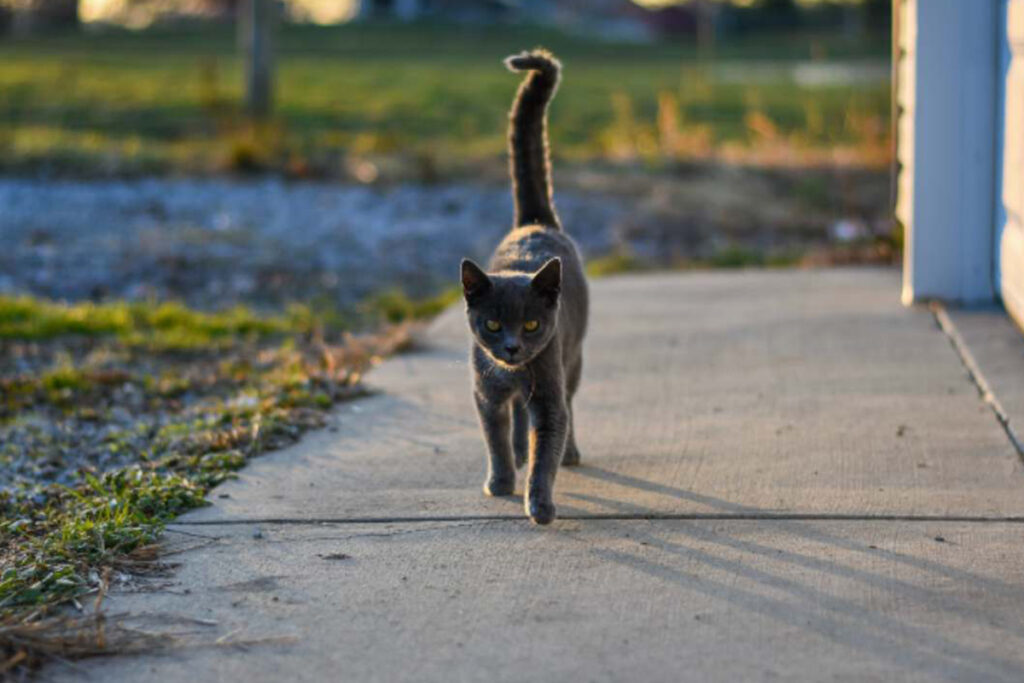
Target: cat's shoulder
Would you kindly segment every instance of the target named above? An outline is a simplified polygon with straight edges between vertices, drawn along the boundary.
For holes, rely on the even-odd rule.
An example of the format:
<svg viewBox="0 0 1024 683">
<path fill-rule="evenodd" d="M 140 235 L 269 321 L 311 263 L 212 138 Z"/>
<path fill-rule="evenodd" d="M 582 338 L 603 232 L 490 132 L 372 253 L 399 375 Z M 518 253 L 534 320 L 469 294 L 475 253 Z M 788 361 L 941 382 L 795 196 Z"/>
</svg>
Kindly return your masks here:
<svg viewBox="0 0 1024 683">
<path fill-rule="evenodd" d="M 549 229 L 538 225 L 531 225 L 516 228 L 508 233 L 496 250 L 496 256 L 503 257 L 512 260 L 524 260 L 529 261 L 538 260 L 543 262 L 552 257 L 557 256 L 564 258 L 575 256 L 577 249 L 571 238 L 563 232 Z"/>
</svg>

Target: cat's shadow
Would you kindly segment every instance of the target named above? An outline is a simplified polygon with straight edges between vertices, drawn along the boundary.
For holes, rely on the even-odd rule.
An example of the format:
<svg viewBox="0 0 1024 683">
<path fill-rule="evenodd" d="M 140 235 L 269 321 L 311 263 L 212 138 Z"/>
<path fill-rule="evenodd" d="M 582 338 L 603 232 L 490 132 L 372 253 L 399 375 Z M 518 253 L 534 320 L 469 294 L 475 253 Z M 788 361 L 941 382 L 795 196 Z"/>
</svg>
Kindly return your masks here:
<svg viewBox="0 0 1024 683">
<path fill-rule="evenodd" d="M 843 549 L 866 553 L 879 553 L 879 549 L 827 531 L 810 520 L 778 519 L 776 511 L 733 502 L 585 464 L 581 464 L 570 469 L 577 475 L 703 505 L 712 509 L 716 513 L 737 515 L 738 519 L 757 520 L 759 515 L 765 515 L 777 527 L 798 535 L 809 540 L 827 543 Z M 923 571 L 933 572 L 957 580 L 985 586 L 992 590 L 1003 592 L 1016 591 L 1016 587 L 1002 581 L 963 570 L 959 570 L 925 558 L 886 550 L 886 555 L 891 559 Z M 565 492 L 563 496 L 606 507 L 610 514 L 631 515 L 635 514 L 657 516 L 666 512 L 638 505 L 627 500 L 621 500 L 585 493 Z M 559 507 L 568 511 L 568 505 Z"/>
</svg>

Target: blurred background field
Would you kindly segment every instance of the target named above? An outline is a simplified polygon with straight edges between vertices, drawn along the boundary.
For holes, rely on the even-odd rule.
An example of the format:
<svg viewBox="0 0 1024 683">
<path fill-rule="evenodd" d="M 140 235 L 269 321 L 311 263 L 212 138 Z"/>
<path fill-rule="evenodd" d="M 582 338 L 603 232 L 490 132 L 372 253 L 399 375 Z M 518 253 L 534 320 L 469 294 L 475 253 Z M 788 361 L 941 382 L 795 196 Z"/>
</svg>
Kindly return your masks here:
<svg viewBox="0 0 1024 683">
<path fill-rule="evenodd" d="M 888 106 L 887 36 L 876 31 L 860 38 L 812 33 L 726 37 L 705 55 L 692 43 L 611 43 L 569 35 L 552 28 L 381 23 L 359 23 L 335 27 L 283 26 L 280 32 L 275 115 L 257 126 L 241 114 L 242 74 L 233 32 L 229 26 L 209 25 L 129 31 L 108 29 L 0 41 L 0 162 L 5 170 L 79 176 L 274 170 L 290 177 L 335 177 L 367 182 L 378 178 L 432 181 L 473 172 L 500 159 L 504 151 L 505 113 L 517 83 L 500 65 L 501 56 L 539 44 L 554 50 L 566 64 L 566 85 L 550 116 L 556 158 L 574 162 L 663 162 L 712 159 L 779 165 L 833 162 L 881 167 L 888 161 Z"/>
<path fill-rule="evenodd" d="M 398 21 L 379 10 L 366 19 L 328 27 L 282 21 L 275 36 L 274 109 L 267 117 L 247 117 L 243 104 L 243 69 L 229 3 L 155 3 L 156 9 L 214 7 L 214 17 L 146 15 L 147 28 L 132 30 L 107 24 L 12 32 L 0 41 L 0 166 L 1 230 L 13 247 L 0 256 L 0 290 L 57 298 L 177 299 L 205 309 L 245 304 L 276 309 L 295 301 L 345 309 L 381 289 L 431 296 L 450 286 L 453 265 L 462 254 L 484 258 L 510 220 L 505 151 L 506 113 L 518 81 L 501 66 L 501 57 L 529 46 L 547 45 L 566 63 L 565 84 L 550 113 L 558 202 L 597 273 L 629 268 L 779 265 L 890 261 L 899 247 L 887 219 L 891 152 L 887 16 L 884 2 L 686 2 L 654 12 L 623 2 L 532 4 L 570 7 L 572 21 L 530 23 L 550 15 L 523 8 L 509 20 L 507 3 L 420 3 L 433 8 L 424 21 Z M 657 31 L 608 36 L 608 6 L 630 31 L 652 25 Z M 506 7 L 498 17 L 441 11 L 447 7 Z M 713 40 L 700 39 L 697 16 L 714 9 Z M 141 22 L 134 9 L 121 19 Z M 155 4 L 126 3 L 122 11 Z"/>
</svg>

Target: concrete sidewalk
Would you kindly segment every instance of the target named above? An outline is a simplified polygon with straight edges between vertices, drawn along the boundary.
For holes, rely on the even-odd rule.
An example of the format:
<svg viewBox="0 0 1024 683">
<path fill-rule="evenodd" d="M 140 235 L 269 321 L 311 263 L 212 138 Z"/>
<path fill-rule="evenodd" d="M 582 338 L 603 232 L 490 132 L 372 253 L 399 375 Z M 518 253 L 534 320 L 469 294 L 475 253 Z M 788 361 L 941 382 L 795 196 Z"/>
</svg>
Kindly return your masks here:
<svg viewBox="0 0 1024 683">
<path fill-rule="evenodd" d="M 593 283 L 594 314 L 576 417 L 584 467 L 560 471 L 555 492 L 560 518 L 551 528 L 535 528 L 522 515 L 522 500 L 484 498 L 482 444 L 469 392 L 464 325 L 459 310 L 442 315 L 429 336 L 430 350 L 388 361 L 369 377 L 382 393 L 337 410 L 332 428 L 310 435 L 296 447 L 262 457 L 214 493 L 214 505 L 187 516 L 167 534 L 168 541 L 196 543 L 170 581 L 147 592 L 113 594 L 107 608 L 136 613 L 147 628 L 189 629 L 194 643 L 271 640 L 248 647 L 190 647 L 155 656 L 98 660 L 82 665 L 91 680 L 232 681 L 774 680 L 1023 680 L 1024 676 L 1024 467 L 1005 425 L 980 395 L 975 380 L 994 366 L 1015 410 L 1024 391 L 1024 343 L 999 315 L 966 318 L 961 336 L 956 313 L 945 332 L 930 312 L 900 306 L 898 275 L 884 270 L 706 273 L 613 278 Z M 56 679 L 80 679 L 84 671 L 52 667 L 43 673 Z"/>
</svg>

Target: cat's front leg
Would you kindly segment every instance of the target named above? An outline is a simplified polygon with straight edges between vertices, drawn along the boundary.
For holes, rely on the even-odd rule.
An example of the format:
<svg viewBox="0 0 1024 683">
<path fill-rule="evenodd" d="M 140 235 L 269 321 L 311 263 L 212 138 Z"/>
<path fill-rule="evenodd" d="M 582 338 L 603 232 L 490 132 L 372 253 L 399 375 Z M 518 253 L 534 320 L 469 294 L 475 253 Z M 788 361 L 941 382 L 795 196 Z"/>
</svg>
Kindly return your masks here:
<svg viewBox="0 0 1024 683">
<path fill-rule="evenodd" d="M 549 524 L 555 517 L 555 507 L 553 501 L 553 490 L 555 475 L 565 449 L 568 430 L 568 411 L 563 397 L 559 394 L 536 399 L 529 404 L 531 423 L 529 465 L 526 490 L 524 500 L 526 512 L 533 522 L 543 525 Z"/>
<path fill-rule="evenodd" d="M 513 442 L 513 449 L 515 461 L 515 465 L 517 469 L 525 465 L 528 459 L 529 447 L 529 415 L 524 401 L 520 398 L 513 400 L 512 422 Z"/>
<path fill-rule="evenodd" d="M 488 451 L 487 477 L 483 489 L 486 494 L 492 496 L 501 496 L 510 495 L 514 492 L 516 476 L 511 443 L 510 405 L 508 400 L 496 400 L 477 391 L 476 396 L 477 408 Z"/>
</svg>

